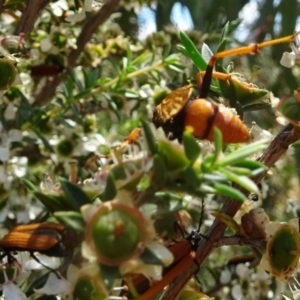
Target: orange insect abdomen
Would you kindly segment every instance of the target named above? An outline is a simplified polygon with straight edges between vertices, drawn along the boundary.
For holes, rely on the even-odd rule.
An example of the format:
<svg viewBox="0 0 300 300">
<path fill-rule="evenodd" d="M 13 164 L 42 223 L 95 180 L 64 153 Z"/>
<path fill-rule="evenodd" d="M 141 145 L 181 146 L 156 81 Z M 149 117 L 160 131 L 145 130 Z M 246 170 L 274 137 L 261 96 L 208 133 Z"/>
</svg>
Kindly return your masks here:
<svg viewBox="0 0 300 300">
<path fill-rule="evenodd" d="M 225 107 L 219 107 L 216 103 L 202 99 L 195 99 L 190 102 L 186 114 L 185 123 L 185 127 L 193 127 L 193 133 L 197 138 L 206 139 L 212 141 L 214 140 L 214 132 L 213 128 L 216 127 L 222 132 L 223 138 L 223 143 L 242 143 L 250 141 L 250 135 L 248 129 L 240 119 L 229 109 Z"/>
</svg>

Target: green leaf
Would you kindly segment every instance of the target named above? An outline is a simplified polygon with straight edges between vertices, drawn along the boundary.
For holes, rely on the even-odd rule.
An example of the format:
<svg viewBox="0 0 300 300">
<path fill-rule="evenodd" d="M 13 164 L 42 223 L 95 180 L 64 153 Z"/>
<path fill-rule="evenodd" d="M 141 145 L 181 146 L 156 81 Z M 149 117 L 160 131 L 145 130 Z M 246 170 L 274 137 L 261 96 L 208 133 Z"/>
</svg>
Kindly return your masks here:
<svg viewBox="0 0 300 300">
<path fill-rule="evenodd" d="M 38 199 L 47 209 L 48 211 L 52 212 L 71 209 L 71 207 L 69 201 L 63 195 L 59 196 L 49 195 L 44 194 L 38 191 L 33 193 Z"/>
<path fill-rule="evenodd" d="M 26 179 L 27 178 L 21 178 L 22 181 L 25 185 L 31 192 L 35 192 L 39 191 L 39 190 L 36 185 L 34 185 L 31 181 Z"/>
<path fill-rule="evenodd" d="M 107 176 L 105 188 L 104 192 L 101 194 L 100 198 L 104 201 L 108 201 L 114 199 L 117 194 L 117 189 L 115 184 L 115 180 L 113 175 L 110 171 Z"/>
<path fill-rule="evenodd" d="M 205 71 L 207 67 L 207 63 L 206 62 L 203 58 L 201 54 L 199 52 L 197 48 L 190 39 L 184 32 L 180 31 L 179 34 L 181 41 L 185 48 L 185 51 L 187 55 L 193 62 L 199 70 L 204 71 Z"/>
<path fill-rule="evenodd" d="M 111 290 L 114 285 L 116 279 L 120 277 L 119 268 L 119 266 L 109 266 L 98 263 L 101 271 L 101 277 L 104 284 L 107 290 Z"/>
<path fill-rule="evenodd" d="M 213 186 L 217 192 L 218 193 L 222 195 L 226 196 L 239 201 L 243 202 L 247 200 L 247 197 L 241 192 L 232 187 L 229 186 L 225 184 L 219 183 L 215 183 Z"/>
<path fill-rule="evenodd" d="M 83 218 L 81 213 L 73 211 L 59 211 L 54 213 L 54 217 L 57 218 L 58 221 L 63 224 L 67 227 L 75 231 L 76 232 L 84 232 L 85 228 L 85 222 Z"/>
<path fill-rule="evenodd" d="M 188 166 L 184 171 L 184 178 L 187 185 L 188 186 L 194 189 L 200 188 L 199 187 L 201 183 L 201 180 L 194 169 L 190 166 Z"/>
<path fill-rule="evenodd" d="M 225 25 L 223 29 L 221 34 L 220 43 L 219 45 L 221 45 L 224 39 L 226 39 L 228 35 L 230 27 L 230 22 L 228 21 Z M 219 49 L 219 48 L 218 46 L 218 50 L 217 52 L 223 51 L 226 48 Z"/>
<path fill-rule="evenodd" d="M 235 164 L 234 166 L 238 167 L 245 168 L 252 170 L 258 169 L 261 168 L 267 169 L 267 167 L 262 163 L 258 161 L 254 160 L 245 159 Z"/>
<path fill-rule="evenodd" d="M 160 188 L 164 186 L 167 180 L 167 169 L 163 159 L 158 155 L 156 153 L 153 158 L 153 166 L 152 171 L 151 184 L 154 185 L 155 188 Z"/>
<path fill-rule="evenodd" d="M 158 148 L 154 137 L 151 129 L 149 125 L 146 121 L 142 120 L 141 121 L 143 129 L 143 132 L 147 142 L 148 148 L 151 154 L 153 155 L 157 153 L 158 152 Z"/>
<path fill-rule="evenodd" d="M 82 206 L 86 204 L 90 204 L 91 200 L 82 189 L 82 188 L 75 184 L 65 179 L 61 179 L 61 181 L 60 182 L 63 190 L 69 199 L 72 206 L 75 210 L 79 211 L 81 207 Z"/>
<path fill-rule="evenodd" d="M 158 143 L 160 156 L 163 158 L 168 171 L 171 171 L 185 168 L 186 166 L 190 165 L 190 161 L 187 158 L 183 150 L 182 146 L 176 143 L 177 142 L 173 142 L 166 140 L 159 140 Z"/>
<path fill-rule="evenodd" d="M 234 165 L 239 163 L 243 160 L 246 159 L 255 153 L 265 149 L 267 146 L 268 141 L 266 140 L 261 140 L 248 145 L 244 146 L 233 152 L 227 155 L 223 158 L 215 163 L 215 168 L 223 167 L 229 165 Z"/>
<path fill-rule="evenodd" d="M 193 163 L 195 162 L 201 153 L 201 149 L 196 139 L 192 134 L 188 132 L 184 132 L 183 137 L 183 142 L 185 153 L 188 159 Z"/>
<path fill-rule="evenodd" d="M 229 180 L 239 185 L 248 191 L 253 193 L 258 194 L 259 192 L 259 190 L 257 186 L 252 180 L 245 176 L 241 176 L 234 173 L 224 168 L 220 168 L 219 171 L 226 175 Z"/>
</svg>

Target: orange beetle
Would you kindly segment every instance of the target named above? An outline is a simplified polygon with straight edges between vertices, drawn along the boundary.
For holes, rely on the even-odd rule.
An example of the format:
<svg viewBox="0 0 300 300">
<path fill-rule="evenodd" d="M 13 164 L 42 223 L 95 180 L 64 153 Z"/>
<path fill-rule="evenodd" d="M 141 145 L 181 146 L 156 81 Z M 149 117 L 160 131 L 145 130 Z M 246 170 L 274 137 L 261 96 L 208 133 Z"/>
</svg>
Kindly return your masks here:
<svg viewBox="0 0 300 300">
<path fill-rule="evenodd" d="M 42 223 L 23 225 L 14 227 L 11 231 L 2 238 L 0 242 L 0 249 L 3 253 L 1 259 L 6 256 L 8 257 L 8 261 L 12 262 L 14 259 L 11 252 L 18 251 L 26 251 L 30 252 L 31 257 L 47 268 L 55 273 L 59 277 L 56 271 L 45 265 L 40 262 L 38 258 L 34 254 L 35 251 L 48 256 L 60 257 L 64 257 L 64 249 L 61 243 L 61 235 L 65 228 L 63 225 L 56 223 L 47 222 L 49 223 Z"/>
<path fill-rule="evenodd" d="M 214 137 L 214 127 L 216 127 L 223 133 L 223 143 L 241 143 L 250 141 L 250 135 L 248 129 L 240 119 L 228 108 L 220 106 L 214 102 L 206 99 L 208 94 L 213 73 L 213 69 L 217 59 L 229 56 L 246 54 L 251 53 L 256 53 L 260 49 L 277 43 L 292 42 L 299 33 L 294 34 L 286 37 L 268 41 L 263 43 L 234 49 L 227 50 L 217 53 L 210 58 L 206 71 L 203 78 L 203 83 L 199 84 L 200 92 L 199 98 L 193 99 L 190 98 L 192 91 L 192 85 L 181 87 L 170 93 L 155 109 L 153 115 L 153 122 L 156 127 L 161 127 L 171 139 L 177 139 L 181 141 L 183 132 L 187 128 L 191 128 L 194 135 L 198 138 L 213 141 Z"/>
</svg>

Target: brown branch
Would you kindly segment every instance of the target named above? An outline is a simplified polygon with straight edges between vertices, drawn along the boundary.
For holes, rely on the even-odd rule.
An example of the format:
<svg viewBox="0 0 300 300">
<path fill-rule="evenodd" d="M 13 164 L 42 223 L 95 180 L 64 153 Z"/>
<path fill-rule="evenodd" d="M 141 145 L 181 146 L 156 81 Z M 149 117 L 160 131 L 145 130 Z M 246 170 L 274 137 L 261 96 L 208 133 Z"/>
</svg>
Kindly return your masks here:
<svg viewBox="0 0 300 300">
<path fill-rule="evenodd" d="M 105 22 L 114 11 L 115 11 L 119 4 L 120 0 L 110 0 L 105 3 L 97 13 L 87 19 L 77 40 L 76 48 L 71 51 L 68 57 L 67 68 L 70 69 L 74 67 L 79 56 L 84 49 L 85 46 L 99 26 Z M 65 71 L 51 80 L 48 80 L 45 85 L 41 88 L 35 96 L 35 100 L 34 105 L 41 106 L 47 104 L 55 94 L 55 91 L 58 86 L 67 76 L 67 72 Z"/>
<path fill-rule="evenodd" d="M 285 153 L 289 146 L 300 139 L 300 131 L 295 129 L 290 123 L 282 129 L 277 135 L 265 151 L 258 160 L 263 163 L 269 168 Z M 200 266 L 207 259 L 214 248 L 214 241 L 215 241 L 223 237 L 226 225 L 221 222 L 216 218 L 208 233 L 209 239 L 203 239 L 200 243 L 197 252 L 197 260 Z M 188 281 L 198 270 L 198 266 L 194 262 L 189 265 L 179 275 L 169 287 L 161 299 L 175 299 Z M 221 212 L 233 217 L 240 208 L 242 204 L 241 202 L 235 201 L 229 198 L 225 198 L 223 208 L 222 206 Z M 253 179 L 255 183 L 259 183 L 264 176 L 266 175 L 267 171 Z"/>
<path fill-rule="evenodd" d="M 0 0 L 0 14 L 2 14 L 2 11 L 3 13 L 5 6 L 4 8 L 4 4 L 5 0 Z"/>
<path fill-rule="evenodd" d="M 29 36 L 34 27 L 34 25 L 37 19 L 40 15 L 42 11 L 50 1 L 51 0 L 38 0 L 40 1 L 32 0 L 28 0 L 25 9 L 17 26 L 14 32 L 15 35 L 20 35 L 20 33 L 24 33 L 24 36 L 26 40 Z"/>
<path fill-rule="evenodd" d="M 224 236 L 226 237 L 221 237 L 221 238 L 214 241 L 213 244 L 214 248 L 225 246 L 225 245 L 230 246 L 234 245 L 241 246 L 247 246 L 264 249 L 266 248 L 266 242 L 264 239 L 260 239 L 246 238 L 235 236 L 227 236 L 229 237 Z"/>
</svg>

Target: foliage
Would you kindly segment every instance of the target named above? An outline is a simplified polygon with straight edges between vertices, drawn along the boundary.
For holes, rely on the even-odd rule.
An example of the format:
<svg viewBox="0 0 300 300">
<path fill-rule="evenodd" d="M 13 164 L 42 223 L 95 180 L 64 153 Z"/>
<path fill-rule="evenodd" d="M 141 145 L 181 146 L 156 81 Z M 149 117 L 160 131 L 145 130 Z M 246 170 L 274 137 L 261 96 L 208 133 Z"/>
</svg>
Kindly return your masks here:
<svg viewBox="0 0 300 300">
<path fill-rule="evenodd" d="M 288 45 L 270 47 L 261 51 L 260 57 L 233 56 L 229 59 L 213 55 L 240 45 L 236 33 L 241 22 L 237 10 L 233 13 L 223 1 L 177 1 L 189 9 L 195 28 L 184 33 L 170 25 L 171 12 L 176 1 L 129 1 L 109 0 L 104 3 L 87 0 L 32 1 L 0 0 L 1 35 L 0 52 L 0 128 L 1 220 L 3 235 L 0 245 L 2 263 L 0 273 L 3 299 L 9 295 L 21 299 L 104 299 L 121 295 L 136 299 L 154 299 L 170 283 L 185 272 L 196 273 L 202 283 L 190 280 L 179 299 L 267 299 L 279 296 L 284 287 L 275 277 L 288 281 L 298 291 L 297 280 L 289 273 L 297 268 L 300 239 L 295 222 L 278 225 L 279 221 L 287 221 L 298 217 L 298 200 L 299 156 L 295 159 L 289 145 L 299 140 L 299 92 L 292 96 L 299 83 L 293 74 L 300 69 L 295 65 L 292 72 L 280 66 L 278 52 L 288 49 Z M 251 127 L 251 143 L 224 145 L 222 139 L 225 128 L 214 128 L 212 142 L 195 139 L 192 128 L 187 128 L 180 141 L 170 141 L 161 128 L 156 129 L 152 122 L 153 110 L 171 91 L 188 84 L 197 89 L 196 98 L 207 87 L 209 99 L 235 110 L 248 127 L 254 121 L 264 128 L 272 130 L 276 120 L 273 108 L 276 96 L 289 95 L 277 105 L 278 114 L 290 123 L 274 138 L 256 124 Z M 298 36 L 292 35 L 296 21 L 293 11 L 289 21 L 285 2 L 262 1 L 259 19 L 249 25 L 251 32 L 258 30 L 256 42 L 291 35 L 284 42 L 293 42 L 294 65 L 299 57 Z M 158 30 L 143 39 L 138 38 L 140 10 L 146 7 L 153 9 Z M 273 19 L 264 28 L 261 22 L 274 12 L 282 15 L 281 32 L 276 32 Z M 39 229 L 14 228 L 17 224 L 44 223 L 50 227 Z M 280 156 L 273 158 L 278 147 L 290 154 L 273 167 Z M 261 257 L 267 269 L 275 278 L 256 268 Z M 257 77 L 251 76 L 253 63 L 262 65 Z M 55 222 L 65 225 L 64 233 L 47 222 Z M 216 64 L 211 80 L 207 74 L 214 59 Z M 263 223 L 261 210 L 253 212 L 251 208 L 260 206 L 265 209 Z M 240 10 L 250 1 L 237 1 L 236 5 Z M 277 255 L 290 257 L 288 261 L 271 259 Z M 290 231 L 288 248 L 280 249 Z M 293 149 L 298 154 L 298 141 Z M 249 48 L 248 52 L 257 52 L 256 48 Z M 217 227 L 218 237 L 212 234 Z M 273 174 L 266 174 L 271 166 Z M 169 292 L 176 289 L 171 284 Z M 269 229 L 280 226 L 281 230 Z M 125 284 L 129 291 L 122 289 Z"/>
</svg>

